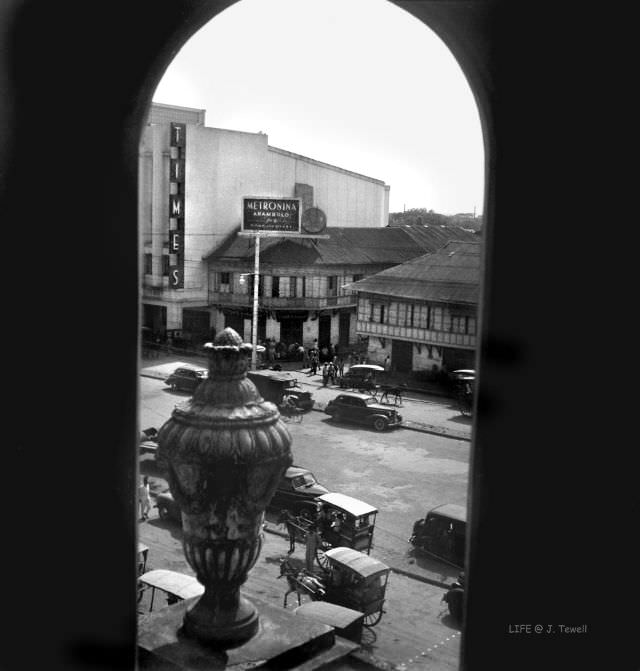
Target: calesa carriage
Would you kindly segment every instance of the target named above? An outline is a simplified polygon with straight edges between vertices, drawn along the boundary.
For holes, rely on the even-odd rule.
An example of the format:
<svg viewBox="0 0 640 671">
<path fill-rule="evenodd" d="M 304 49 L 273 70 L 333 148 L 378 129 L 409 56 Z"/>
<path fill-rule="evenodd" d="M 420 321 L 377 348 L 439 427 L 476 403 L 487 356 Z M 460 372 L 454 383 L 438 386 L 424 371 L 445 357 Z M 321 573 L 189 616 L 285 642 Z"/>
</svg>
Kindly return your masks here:
<svg viewBox="0 0 640 671">
<path fill-rule="evenodd" d="M 373 545 L 373 537 L 376 517 L 378 510 L 366 502 L 338 493 L 331 492 L 318 497 L 319 504 L 325 515 L 324 520 L 318 523 L 320 538 L 316 551 L 316 557 L 319 564 L 323 569 L 327 568 L 326 552 L 334 547 L 346 547 L 369 554 Z"/>
<path fill-rule="evenodd" d="M 373 627 L 380 621 L 383 615 L 387 582 L 391 569 L 379 560 L 354 549 L 345 547 L 336 547 L 325 551 L 325 566 L 320 573 L 311 573 L 302 568 L 296 568 L 289 558 L 284 558 L 280 565 L 281 577 L 286 577 L 289 585 L 283 604 L 286 608 L 288 595 L 295 591 L 300 605 L 300 595 L 307 595 L 313 600 L 321 600 L 362 613 L 364 626 Z"/>
<path fill-rule="evenodd" d="M 286 577 L 289 585 L 284 601 L 285 608 L 288 595 L 295 591 L 300 605 L 300 595 L 307 595 L 313 600 L 322 600 L 363 613 L 365 626 L 372 627 L 382 618 L 386 587 L 390 568 L 370 555 L 377 512 L 376 508 L 360 500 L 338 493 L 327 493 L 317 497 L 319 511 L 315 519 L 306 511 L 294 518 L 289 517 L 288 521 L 296 529 L 298 538 L 305 538 L 307 545 L 316 538 L 315 557 L 319 570 L 309 570 L 295 565 L 295 559 L 283 558 L 280 567 L 281 577 Z"/>
</svg>

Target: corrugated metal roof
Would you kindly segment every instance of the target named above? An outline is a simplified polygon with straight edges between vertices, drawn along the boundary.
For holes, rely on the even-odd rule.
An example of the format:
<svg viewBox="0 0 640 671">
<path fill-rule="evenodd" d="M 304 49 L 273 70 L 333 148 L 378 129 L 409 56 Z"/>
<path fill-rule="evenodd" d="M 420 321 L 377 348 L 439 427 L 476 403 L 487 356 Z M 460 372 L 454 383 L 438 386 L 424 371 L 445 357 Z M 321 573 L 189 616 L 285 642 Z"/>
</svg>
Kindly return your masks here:
<svg viewBox="0 0 640 671">
<path fill-rule="evenodd" d="M 331 237 L 324 239 L 301 239 L 268 237 L 261 240 L 260 257 L 261 263 L 277 265 L 294 263 L 301 266 L 322 265 L 332 265 L 401 264 L 421 254 L 435 251 L 452 239 L 477 239 L 474 233 L 455 227 L 420 227 L 420 231 L 411 230 L 417 227 L 328 227 L 324 232 Z M 235 232 L 216 249 L 203 258 L 207 260 L 247 261 L 254 257 L 254 240 L 245 236 L 238 236 Z"/>
<path fill-rule="evenodd" d="M 480 242 L 467 242 L 451 241 L 439 251 L 421 256 L 382 271 L 348 286 L 358 291 L 408 298 L 441 302 L 466 303 L 475 304 L 479 303 L 481 247 Z"/>
<path fill-rule="evenodd" d="M 423 225 L 414 224 L 416 225 L 410 225 L 394 226 L 406 232 L 417 243 L 427 247 L 427 251 L 433 252 L 442 247 L 452 240 L 478 242 L 480 238 L 476 232 L 457 226 L 445 226 Z"/>
</svg>

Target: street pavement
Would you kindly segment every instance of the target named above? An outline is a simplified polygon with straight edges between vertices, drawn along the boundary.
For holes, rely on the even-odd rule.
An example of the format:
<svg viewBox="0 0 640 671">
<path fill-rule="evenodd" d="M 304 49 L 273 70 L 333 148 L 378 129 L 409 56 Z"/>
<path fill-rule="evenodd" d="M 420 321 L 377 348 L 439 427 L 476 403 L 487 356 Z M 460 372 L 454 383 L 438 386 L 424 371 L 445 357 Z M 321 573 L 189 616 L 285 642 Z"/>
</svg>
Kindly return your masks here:
<svg viewBox="0 0 640 671">
<path fill-rule="evenodd" d="M 461 440 L 471 441 L 471 418 L 462 416 L 453 400 L 442 396 L 411 390 L 404 395 L 401 405 L 397 408 L 403 419 L 403 428 L 425 432 Z M 327 403 L 341 391 L 338 385 L 323 386 L 321 374 L 310 376 L 307 369 L 299 369 L 299 363 L 285 364 L 290 372 L 294 374 L 302 388 L 312 392 L 314 400 L 314 410 L 323 411 Z M 206 357 L 193 357 L 183 358 L 167 356 L 156 359 L 143 360 L 140 375 L 164 380 L 180 365 L 193 365 L 209 368 Z"/>
<path fill-rule="evenodd" d="M 448 398 L 411 391 L 405 395 L 398 409 L 403 418 L 403 428 L 461 440 L 471 441 L 471 420 L 461 416 L 454 403 Z M 378 556 L 396 573 L 427 583 L 444 588 L 457 577 L 459 570 L 414 551 L 407 542 L 407 551 L 403 553 L 394 553 L 392 557 Z M 206 358 L 166 356 L 155 359 L 143 360 L 140 372 L 142 376 L 164 380 L 178 367 L 185 364 L 208 367 Z M 295 374 L 301 387 L 312 392 L 314 400 L 314 410 L 322 412 L 328 401 L 342 391 L 336 386 L 323 386 L 321 375 L 308 376 L 308 371 L 298 369 L 289 371 Z M 167 489 L 166 483 L 153 477 L 152 484 L 152 496 Z M 267 522 L 265 529 L 270 535 L 285 536 L 285 532 L 272 522 Z"/>
<path fill-rule="evenodd" d="M 363 633 L 363 657 L 368 661 L 382 660 L 392 664 L 397 671 L 452 671 L 458 668 L 460 645 L 460 628 L 448 615 L 446 605 L 440 601 L 444 592 L 439 586 L 420 583 L 394 571 L 388 582 L 383 619 L 373 630 Z M 278 579 L 280 560 L 288 555 L 289 544 L 283 529 L 270 522 L 264 537 L 261 552 L 242 589 L 248 597 L 255 595 L 275 606 L 282 607 L 285 590 L 284 581 Z M 139 523 L 139 540 L 149 548 L 147 570 L 161 568 L 193 575 L 193 571 L 186 562 L 178 523 L 159 520 L 155 507 L 149 520 Z M 295 551 L 290 557 L 296 564 L 303 564 L 305 556 L 305 546 L 297 542 Z M 139 605 L 140 613 L 149 612 L 150 594 L 145 594 Z M 287 598 L 287 609 L 292 610 L 298 605 L 295 593 Z M 153 610 L 165 603 L 160 595 Z M 388 664 L 374 664 L 380 668 L 391 668 Z"/>
</svg>

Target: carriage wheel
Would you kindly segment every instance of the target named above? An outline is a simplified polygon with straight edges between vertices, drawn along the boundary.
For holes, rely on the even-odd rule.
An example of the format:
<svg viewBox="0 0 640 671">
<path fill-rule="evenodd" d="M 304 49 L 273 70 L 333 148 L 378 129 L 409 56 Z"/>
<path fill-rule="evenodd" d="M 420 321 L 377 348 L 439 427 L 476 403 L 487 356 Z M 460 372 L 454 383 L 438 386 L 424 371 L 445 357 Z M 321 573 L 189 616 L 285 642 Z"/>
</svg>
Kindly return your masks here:
<svg viewBox="0 0 640 671">
<path fill-rule="evenodd" d="M 316 560 L 320 567 L 324 570 L 328 570 L 329 566 L 329 561 L 325 554 L 325 550 L 331 548 L 330 544 L 324 543 L 320 543 L 316 548 Z"/>
<path fill-rule="evenodd" d="M 378 609 L 380 610 L 365 615 L 363 623 L 367 627 L 372 627 L 378 624 L 382 618 L 383 612 L 382 608 Z"/>
</svg>

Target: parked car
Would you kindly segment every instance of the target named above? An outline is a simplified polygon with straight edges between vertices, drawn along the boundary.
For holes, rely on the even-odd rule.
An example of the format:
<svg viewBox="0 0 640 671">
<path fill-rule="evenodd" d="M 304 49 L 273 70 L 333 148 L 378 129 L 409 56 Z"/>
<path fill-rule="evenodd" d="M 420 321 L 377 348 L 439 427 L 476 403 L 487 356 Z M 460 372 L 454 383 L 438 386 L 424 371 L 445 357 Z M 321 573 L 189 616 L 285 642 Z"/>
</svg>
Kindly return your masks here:
<svg viewBox="0 0 640 671">
<path fill-rule="evenodd" d="M 170 491 L 167 491 L 162 493 L 158 494 L 155 506 L 158 510 L 160 519 L 165 520 L 169 519 L 176 521 L 181 521 L 181 514 L 180 509 L 173 497 Z"/>
<path fill-rule="evenodd" d="M 300 515 L 304 509 L 315 513 L 317 497 L 330 492 L 327 488 L 320 484 L 312 472 L 305 468 L 291 466 L 286 471 L 279 483 L 275 493 L 267 508 L 278 511 L 286 509 L 295 515 Z"/>
<path fill-rule="evenodd" d="M 312 472 L 307 469 L 295 466 L 291 466 L 286 470 L 268 507 L 272 511 L 280 511 L 286 509 L 296 515 L 300 515 L 304 509 L 315 514 L 316 506 L 316 498 L 330 491 L 318 482 Z M 175 521 L 181 521 L 181 515 L 179 507 L 170 492 L 169 490 L 158 495 L 155 506 L 158 510 L 160 519 L 171 519 Z"/>
<path fill-rule="evenodd" d="M 401 425 L 402 417 L 396 410 L 378 402 L 375 397 L 365 393 L 349 392 L 343 392 L 328 403 L 324 412 L 330 415 L 334 421 L 350 421 L 371 426 L 377 431 L 382 431 L 392 427 Z"/>
<path fill-rule="evenodd" d="M 449 503 L 440 505 L 428 511 L 425 517 L 415 522 L 409 542 L 417 548 L 428 554 L 460 569 L 464 569 L 466 534 L 466 507 Z"/>
<path fill-rule="evenodd" d="M 172 391 L 179 390 L 184 390 L 193 393 L 199 384 L 208 377 L 208 373 L 207 369 L 190 366 L 184 366 L 175 369 L 171 375 L 165 380 L 165 384 L 171 387 Z"/>
<path fill-rule="evenodd" d="M 249 371 L 247 374 L 248 378 L 255 384 L 259 392 L 265 400 L 272 402 L 279 406 L 284 402 L 285 398 L 289 398 L 292 404 L 296 407 L 305 411 L 309 410 L 313 407 L 314 403 L 311 392 L 303 391 L 297 380 L 291 373 L 272 370 L 260 370 L 258 371 Z"/>
</svg>

